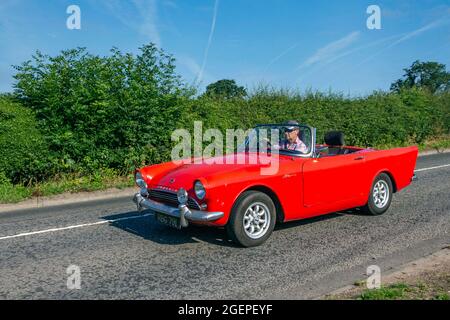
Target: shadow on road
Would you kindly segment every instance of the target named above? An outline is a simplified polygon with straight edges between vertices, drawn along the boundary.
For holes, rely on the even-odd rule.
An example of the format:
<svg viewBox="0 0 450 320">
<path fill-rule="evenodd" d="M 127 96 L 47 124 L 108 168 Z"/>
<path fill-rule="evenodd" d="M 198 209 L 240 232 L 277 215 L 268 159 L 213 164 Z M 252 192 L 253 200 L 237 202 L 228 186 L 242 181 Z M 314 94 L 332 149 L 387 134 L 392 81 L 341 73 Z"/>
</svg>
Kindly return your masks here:
<svg viewBox="0 0 450 320">
<path fill-rule="evenodd" d="M 190 243 L 196 243 L 207 242 L 216 245 L 231 247 L 237 247 L 231 240 L 229 240 L 224 229 L 220 228 L 214 228 L 191 225 L 187 228 L 179 230 L 163 225 L 158 222 L 150 211 L 144 211 L 140 213 L 134 211 L 130 212 L 105 216 L 101 219 L 110 220 L 124 219 L 122 220 L 110 222 L 110 225 L 131 233 L 151 241 L 162 244 L 176 245 Z M 146 214 L 151 214 L 141 218 L 131 219 L 125 219 Z"/>
<path fill-rule="evenodd" d="M 298 227 L 305 225 L 316 223 L 323 221 L 327 221 L 327 220 L 339 218 L 346 215 L 355 215 L 360 216 L 365 215 L 360 209 L 356 208 L 355 209 L 351 209 L 327 214 L 315 217 L 299 220 L 282 223 L 275 226 L 275 231 Z"/>
<path fill-rule="evenodd" d="M 161 244 L 176 245 L 190 243 L 198 243 L 205 242 L 220 246 L 233 247 L 240 247 L 229 240 L 225 230 L 222 228 L 216 228 L 191 225 L 187 228 L 180 230 L 174 229 L 159 223 L 150 211 L 144 211 L 141 213 L 134 211 L 129 212 L 105 216 L 101 219 L 111 220 L 110 225 L 148 240 Z M 364 215 L 359 209 L 352 209 L 320 216 L 276 225 L 275 232 L 290 228 L 294 228 L 331 219 L 335 219 L 347 215 Z M 141 215 L 143 215 L 139 218 L 132 218 Z"/>
</svg>

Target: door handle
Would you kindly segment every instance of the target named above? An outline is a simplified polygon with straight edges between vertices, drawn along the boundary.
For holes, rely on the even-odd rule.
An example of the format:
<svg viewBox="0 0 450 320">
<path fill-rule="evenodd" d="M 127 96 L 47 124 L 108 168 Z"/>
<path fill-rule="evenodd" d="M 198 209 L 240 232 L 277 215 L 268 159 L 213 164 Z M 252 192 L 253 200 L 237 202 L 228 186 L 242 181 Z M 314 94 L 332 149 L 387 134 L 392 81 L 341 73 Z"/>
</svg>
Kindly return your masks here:
<svg viewBox="0 0 450 320">
<path fill-rule="evenodd" d="M 356 158 L 353 159 L 356 160 L 363 160 L 366 158 L 364 156 L 360 156 Z"/>
</svg>

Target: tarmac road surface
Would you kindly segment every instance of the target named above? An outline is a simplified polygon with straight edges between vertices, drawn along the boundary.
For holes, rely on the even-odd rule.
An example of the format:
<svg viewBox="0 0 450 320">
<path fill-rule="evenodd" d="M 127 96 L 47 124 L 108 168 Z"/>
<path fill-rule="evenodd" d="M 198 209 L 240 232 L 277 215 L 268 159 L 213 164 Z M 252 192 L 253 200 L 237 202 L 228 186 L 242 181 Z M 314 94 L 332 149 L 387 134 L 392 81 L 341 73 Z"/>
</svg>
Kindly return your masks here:
<svg viewBox="0 0 450 320">
<path fill-rule="evenodd" d="M 0 299 L 260 299 L 264 298 L 287 299 L 314 298 L 365 277 L 366 268 L 371 265 L 379 265 L 382 272 L 389 272 L 403 264 L 434 252 L 450 244 L 450 153 L 419 157 L 417 164 L 418 181 L 395 195 L 391 208 L 385 215 L 375 217 L 362 215 L 358 211 L 339 213 L 278 226 L 267 243 L 260 247 L 247 249 L 237 247 L 228 241 L 224 230 L 198 227 L 177 231 L 158 224 L 150 212 L 137 213 L 130 197 L 45 208 L 0 213 Z M 71 264 L 80 267 L 80 289 L 68 289 L 67 282 L 70 276 L 66 270 Z"/>
</svg>

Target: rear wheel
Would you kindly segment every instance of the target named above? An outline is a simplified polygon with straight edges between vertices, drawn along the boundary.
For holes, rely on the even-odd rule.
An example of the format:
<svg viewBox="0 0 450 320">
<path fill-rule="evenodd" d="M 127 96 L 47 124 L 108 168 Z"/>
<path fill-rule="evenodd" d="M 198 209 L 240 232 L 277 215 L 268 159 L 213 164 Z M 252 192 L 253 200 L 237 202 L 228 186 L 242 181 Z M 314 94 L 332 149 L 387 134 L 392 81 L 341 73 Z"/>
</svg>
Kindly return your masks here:
<svg viewBox="0 0 450 320">
<path fill-rule="evenodd" d="M 362 209 L 367 213 L 373 215 L 380 215 L 386 212 L 390 206 L 392 200 L 393 192 L 393 185 L 390 177 L 386 173 L 382 173 L 376 177 L 372 185 L 369 197 L 368 202 Z"/>
<path fill-rule="evenodd" d="M 230 238 L 235 242 L 245 247 L 252 247 L 260 245 L 268 239 L 273 231 L 276 220 L 276 211 L 274 203 L 269 196 L 264 193 L 256 191 L 245 191 L 239 198 L 233 207 L 230 218 L 226 227 L 227 232 Z"/>
</svg>

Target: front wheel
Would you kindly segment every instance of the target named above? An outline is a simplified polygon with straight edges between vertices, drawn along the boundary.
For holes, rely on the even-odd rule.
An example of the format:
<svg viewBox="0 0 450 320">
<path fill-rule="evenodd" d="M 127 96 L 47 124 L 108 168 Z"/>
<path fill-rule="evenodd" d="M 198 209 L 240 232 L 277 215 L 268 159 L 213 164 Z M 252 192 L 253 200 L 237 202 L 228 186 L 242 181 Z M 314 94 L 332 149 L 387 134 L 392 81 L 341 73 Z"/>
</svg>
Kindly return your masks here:
<svg viewBox="0 0 450 320">
<path fill-rule="evenodd" d="M 372 186 L 367 204 L 363 207 L 363 211 L 369 214 L 374 215 L 380 215 L 386 212 L 390 206 L 392 200 L 393 192 L 393 185 L 390 177 L 386 173 L 382 173 L 375 178 Z"/>
<path fill-rule="evenodd" d="M 270 236 L 274 228 L 276 220 L 276 212 L 275 206 L 271 198 L 264 193 L 256 191 L 247 191 L 242 194 L 236 202 L 232 209 L 230 218 L 226 227 L 227 232 L 230 238 L 235 242 L 245 247 L 252 247 L 260 245 L 266 241 Z"/>
</svg>

